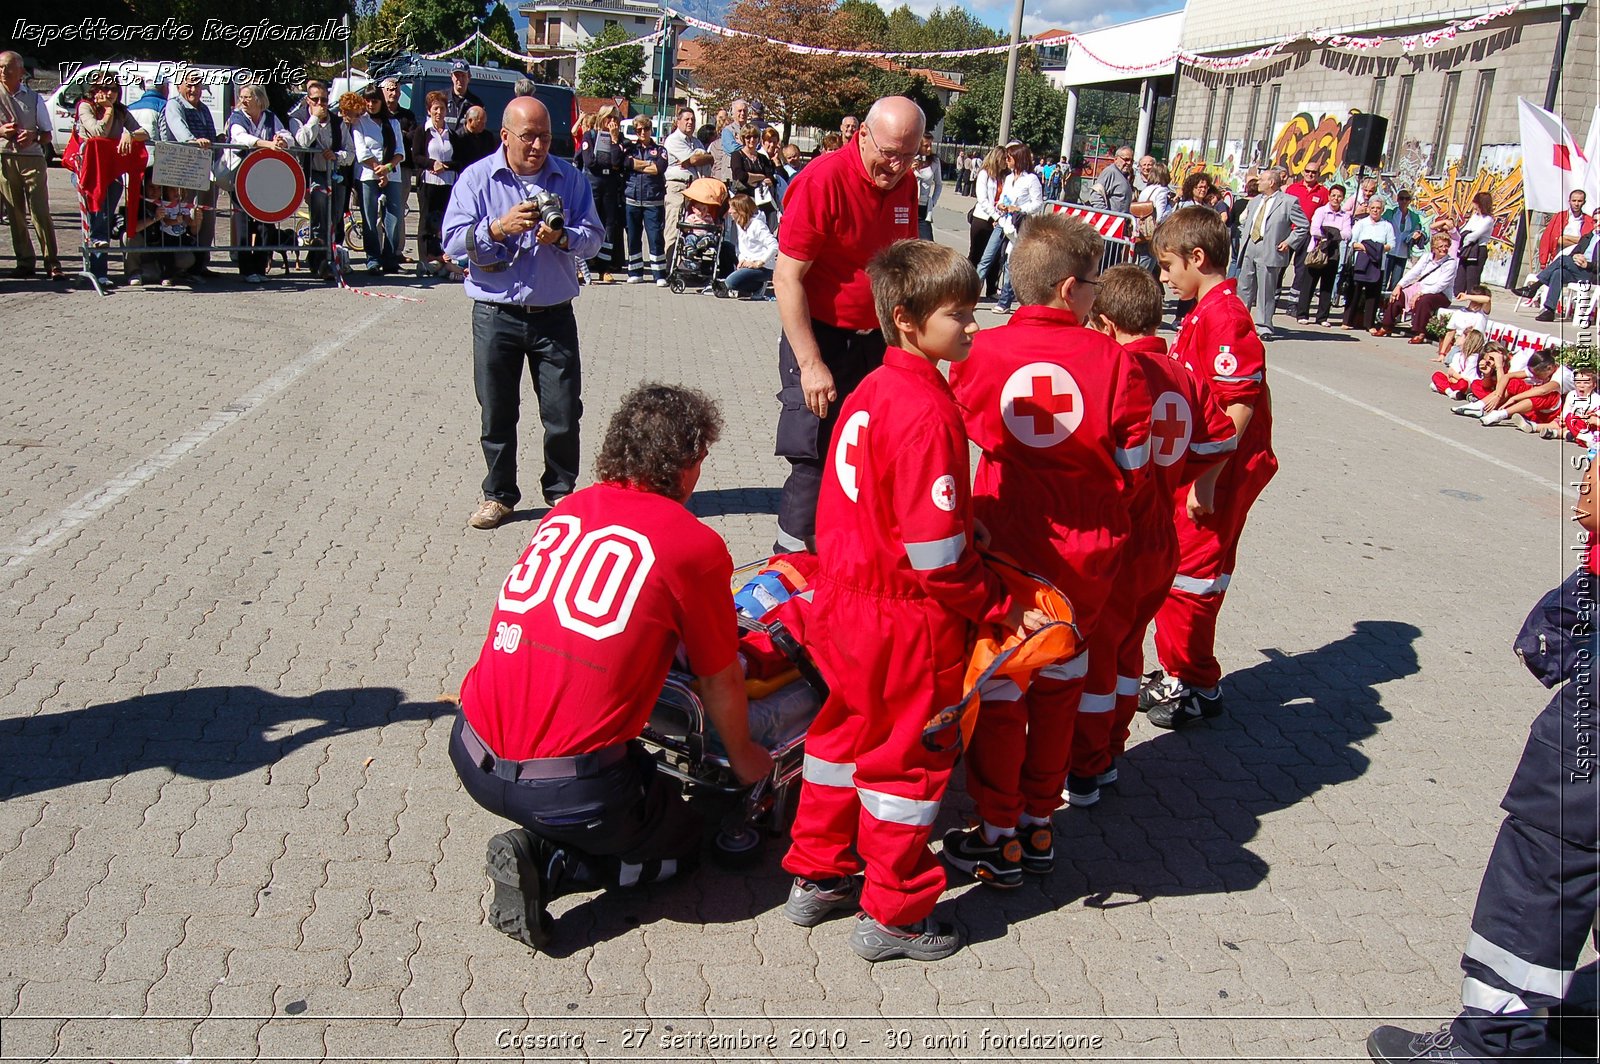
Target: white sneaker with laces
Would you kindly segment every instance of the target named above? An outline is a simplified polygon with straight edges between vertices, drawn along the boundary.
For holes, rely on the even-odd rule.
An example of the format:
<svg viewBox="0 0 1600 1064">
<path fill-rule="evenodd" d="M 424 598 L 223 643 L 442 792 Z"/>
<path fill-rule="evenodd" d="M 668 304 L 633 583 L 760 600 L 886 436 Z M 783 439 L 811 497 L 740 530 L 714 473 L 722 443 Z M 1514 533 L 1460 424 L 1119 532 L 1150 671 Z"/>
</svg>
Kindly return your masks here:
<svg viewBox="0 0 1600 1064">
<path fill-rule="evenodd" d="M 1509 420 L 1510 416 L 1505 410 L 1495 410 L 1482 415 L 1480 423 L 1483 427 L 1489 427 Z"/>
</svg>

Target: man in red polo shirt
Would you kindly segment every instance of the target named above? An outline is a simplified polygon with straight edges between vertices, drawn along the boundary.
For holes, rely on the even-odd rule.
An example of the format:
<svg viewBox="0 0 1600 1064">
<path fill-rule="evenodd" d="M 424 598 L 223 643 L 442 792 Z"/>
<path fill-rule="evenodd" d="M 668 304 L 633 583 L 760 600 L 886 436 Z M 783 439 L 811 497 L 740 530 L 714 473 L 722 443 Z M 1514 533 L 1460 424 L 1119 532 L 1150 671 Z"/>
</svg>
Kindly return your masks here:
<svg viewBox="0 0 1600 1064">
<path fill-rule="evenodd" d="M 1307 161 L 1301 173 L 1299 180 L 1289 185 L 1285 191 L 1298 200 L 1308 221 L 1315 216 L 1315 211 L 1330 200 L 1330 189 L 1324 185 L 1318 157 Z M 1294 286 L 1298 294 L 1307 280 L 1304 263 L 1309 247 L 1309 242 L 1294 252 Z"/>
<path fill-rule="evenodd" d="M 771 757 L 749 738 L 743 673 L 738 662 L 731 559 L 721 538 L 684 508 L 722 423 L 714 403 L 696 391 L 646 384 L 627 396 L 611 422 L 596 465 L 599 482 L 560 501 L 545 518 L 502 586 L 481 656 L 464 681 L 449 754 L 468 794 L 483 807 L 523 826 L 494 837 L 488 845 L 488 873 L 495 886 L 489 921 L 500 930 L 537 949 L 547 944 L 551 931 L 545 904 L 565 888 L 628 886 L 667 879 L 698 854 L 701 821 L 635 740 L 648 720 L 676 651 L 682 646 L 737 777 L 751 783 L 771 772 Z"/>
<path fill-rule="evenodd" d="M 816 504 L 839 407 L 868 373 L 882 364 L 886 343 L 879 328 L 866 266 L 872 256 L 898 239 L 918 237 L 916 180 L 906 180 L 920 149 L 926 119 L 915 101 L 899 96 L 881 99 L 872 106 L 854 140 L 841 151 L 820 156 L 797 175 L 787 189 L 773 283 L 784 333 L 779 346 L 780 402 L 775 453 L 792 464 L 780 501 L 776 551 L 814 550 Z"/>
</svg>

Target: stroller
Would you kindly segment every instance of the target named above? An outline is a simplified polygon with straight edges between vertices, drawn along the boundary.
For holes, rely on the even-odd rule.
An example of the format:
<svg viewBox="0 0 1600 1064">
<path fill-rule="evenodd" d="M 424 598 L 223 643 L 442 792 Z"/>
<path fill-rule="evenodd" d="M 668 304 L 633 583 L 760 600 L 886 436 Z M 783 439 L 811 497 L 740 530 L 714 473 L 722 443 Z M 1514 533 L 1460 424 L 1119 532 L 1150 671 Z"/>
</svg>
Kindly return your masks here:
<svg viewBox="0 0 1600 1064">
<path fill-rule="evenodd" d="M 728 199 L 727 187 L 714 178 L 699 178 L 689 184 L 684 193 L 685 211 L 678 224 L 678 233 L 668 265 L 667 279 L 671 291 L 680 294 L 692 287 L 702 292 L 712 292 L 727 271 L 723 251 L 725 222 Z"/>
<path fill-rule="evenodd" d="M 775 764 L 771 776 L 747 787 L 733 775 L 726 752 L 688 673 L 674 666 L 640 739 L 669 776 L 679 781 L 686 798 L 707 799 L 723 811 L 712 845 L 717 860 L 728 867 L 746 867 L 758 859 L 764 836 L 783 832 L 792 813 L 793 787 L 802 774 L 806 733 L 827 694 L 827 686 L 799 643 L 772 609 L 781 599 L 799 591 L 805 580 L 780 558 L 748 564 L 734 573 L 741 651 L 749 678 L 751 738 L 771 752 Z"/>
</svg>

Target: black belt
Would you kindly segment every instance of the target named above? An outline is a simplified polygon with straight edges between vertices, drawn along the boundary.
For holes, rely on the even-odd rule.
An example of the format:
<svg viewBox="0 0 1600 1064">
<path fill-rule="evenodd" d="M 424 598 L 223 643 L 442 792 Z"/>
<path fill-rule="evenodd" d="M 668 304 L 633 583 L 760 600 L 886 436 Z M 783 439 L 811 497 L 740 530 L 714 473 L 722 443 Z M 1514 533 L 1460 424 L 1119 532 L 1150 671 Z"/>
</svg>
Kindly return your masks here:
<svg viewBox="0 0 1600 1064">
<path fill-rule="evenodd" d="M 626 743 L 607 747 L 597 751 L 565 757 L 535 758 L 519 761 L 498 757 L 481 738 L 463 714 L 461 736 L 465 749 L 479 767 L 504 780 L 513 781 L 578 779 L 593 777 L 627 757 L 629 747 Z"/>
<path fill-rule="evenodd" d="M 572 301 L 570 300 L 547 306 L 533 306 L 484 300 L 478 300 L 479 303 L 495 310 L 502 311 L 524 317 L 532 317 L 542 315 L 550 312 L 571 308 Z"/>
</svg>

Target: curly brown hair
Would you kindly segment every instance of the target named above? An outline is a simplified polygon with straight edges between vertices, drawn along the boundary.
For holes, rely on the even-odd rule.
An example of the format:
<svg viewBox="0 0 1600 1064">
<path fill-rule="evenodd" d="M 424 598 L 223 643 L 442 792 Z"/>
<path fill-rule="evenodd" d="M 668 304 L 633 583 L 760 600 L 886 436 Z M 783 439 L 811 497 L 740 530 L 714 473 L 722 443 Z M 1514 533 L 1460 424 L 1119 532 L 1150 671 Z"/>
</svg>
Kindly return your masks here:
<svg viewBox="0 0 1600 1064">
<path fill-rule="evenodd" d="M 716 403 L 699 390 L 646 382 L 625 395 L 618 410 L 609 423 L 596 464 L 597 477 L 602 481 L 625 484 L 673 499 L 682 497 L 683 473 L 705 457 L 707 451 L 719 438 L 724 424 Z"/>
</svg>

